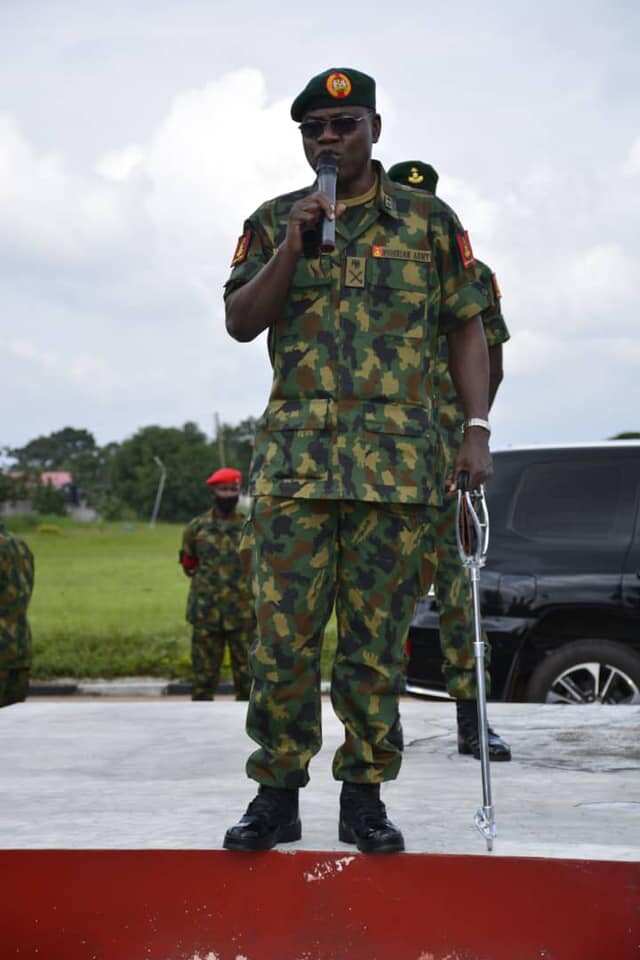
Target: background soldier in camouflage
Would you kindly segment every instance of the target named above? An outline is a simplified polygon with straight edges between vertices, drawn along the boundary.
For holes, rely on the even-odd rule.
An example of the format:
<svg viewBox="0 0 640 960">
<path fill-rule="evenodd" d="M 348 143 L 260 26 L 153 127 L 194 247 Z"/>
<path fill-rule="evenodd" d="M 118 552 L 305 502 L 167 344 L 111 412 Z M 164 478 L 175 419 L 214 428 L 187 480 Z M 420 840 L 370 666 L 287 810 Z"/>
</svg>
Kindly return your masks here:
<svg viewBox="0 0 640 960">
<path fill-rule="evenodd" d="M 467 572 L 460 563 L 456 540 L 456 499 L 450 496 L 435 511 L 435 531 L 426 567 L 432 574 L 439 609 L 440 641 L 444 660 L 443 671 L 449 693 L 457 702 L 458 752 L 480 757 L 476 696 L 476 682 L 473 644 L 475 639 L 471 591 Z M 435 395 L 447 473 L 451 470 L 456 461 L 463 435 L 464 413 L 449 371 L 447 338 L 441 337 L 436 361 L 433 368 Z M 490 268 L 476 258 L 477 276 L 485 291 L 489 305 L 481 315 L 489 354 L 490 375 L 489 386 L 489 410 L 492 405 L 503 376 L 502 359 L 502 344 L 509 339 L 509 333 L 502 315 L 500 290 L 495 275 Z M 405 161 L 390 168 L 389 177 L 395 181 L 435 195 L 439 175 L 432 166 L 418 161 Z M 493 729 L 489 727 L 489 753 L 492 760 L 511 760 L 511 753 L 507 744 Z M 490 648 L 483 633 L 486 650 L 486 687 L 490 693 Z"/>
<path fill-rule="evenodd" d="M 34 580 L 34 560 L 31 551 L 23 540 L 10 533 L 4 524 L 0 522 L 0 707 L 25 700 L 28 692 L 32 653 L 31 646 L 31 632 L 27 617 L 27 611 L 32 593 Z"/>
<path fill-rule="evenodd" d="M 356 71 L 332 69 L 312 79 L 292 105 L 292 118 L 301 122 L 304 152 L 313 170 L 323 150 L 335 154 L 338 168 L 337 209 L 314 186 L 268 201 L 250 217 L 239 240 L 226 289 L 227 329 L 239 341 L 250 341 L 268 327 L 273 377 L 271 396 L 257 435 L 252 471 L 254 588 L 257 600 L 258 638 L 250 656 L 254 678 L 246 728 L 259 747 L 248 760 L 247 772 L 261 787 L 241 821 L 226 832 L 225 847 L 238 850 L 264 849 L 299 837 L 298 788 L 308 783 L 308 764 L 320 745 L 320 643 L 335 598 L 339 639 L 332 679 L 332 703 L 345 728 L 345 741 L 334 758 L 333 775 L 342 782 L 339 837 L 368 853 L 403 850 L 403 835 L 387 818 L 379 783 L 397 777 L 403 744 L 397 699 L 403 684 L 403 645 L 418 592 L 419 545 L 424 535 L 426 505 L 442 502 L 441 458 L 429 371 L 442 333 L 450 337 L 450 365 L 469 417 L 487 417 L 488 358 L 479 317 L 488 300 L 476 277 L 469 240 L 452 210 L 439 200 L 392 183 L 370 153 L 381 132 L 373 79 Z M 466 431 L 454 472 L 467 469 L 477 484 L 491 472 L 486 430 L 474 427 Z M 336 218 L 336 251 L 320 253 L 317 228 L 324 217 Z"/>
<path fill-rule="evenodd" d="M 214 504 L 211 510 L 191 521 L 184 531 L 180 562 L 191 583 L 187 606 L 187 619 L 193 626 L 192 640 L 193 700 L 213 700 L 218 683 L 225 647 L 229 645 L 236 699 L 248 700 L 251 683 L 248 662 L 248 650 L 255 634 L 255 619 L 249 578 L 242 567 L 239 548 L 244 517 L 236 512 L 241 482 L 241 472 L 230 468 L 224 468 L 215 472 L 207 481 L 214 493 Z"/>
</svg>

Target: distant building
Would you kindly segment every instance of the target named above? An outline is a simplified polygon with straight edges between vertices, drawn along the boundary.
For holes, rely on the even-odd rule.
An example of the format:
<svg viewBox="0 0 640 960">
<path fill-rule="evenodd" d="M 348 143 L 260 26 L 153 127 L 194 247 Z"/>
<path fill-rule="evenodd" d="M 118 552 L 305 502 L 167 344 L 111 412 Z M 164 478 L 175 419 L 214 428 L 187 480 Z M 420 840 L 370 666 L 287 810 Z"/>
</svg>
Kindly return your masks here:
<svg viewBox="0 0 640 960">
<path fill-rule="evenodd" d="M 42 484 L 51 486 L 55 489 L 59 489 L 64 490 L 64 488 L 73 485 L 73 477 L 71 473 L 67 471 L 45 471 L 40 476 L 40 480 Z"/>
<path fill-rule="evenodd" d="M 33 489 L 35 481 L 44 486 L 49 486 L 62 492 L 65 497 L 65 508 L 67 515 L 80 522 L 92 522 L 99 518 L 97 511 L 86 503 L 81 492 L 75 483 L 71 471 L 43 471 L 37 479 L 30 480 L 25 483 L 26 493 Z M 9 516 L 24 513 L 33 513 L 33 507 L 30 499 L 25 498 L 19 500 L 7 501 L 0 503 L 0 515 Z M 24 475 L 19 471 L 7 471 L 6 476 L 15 481 L 20 481 Z"/>
</svg>

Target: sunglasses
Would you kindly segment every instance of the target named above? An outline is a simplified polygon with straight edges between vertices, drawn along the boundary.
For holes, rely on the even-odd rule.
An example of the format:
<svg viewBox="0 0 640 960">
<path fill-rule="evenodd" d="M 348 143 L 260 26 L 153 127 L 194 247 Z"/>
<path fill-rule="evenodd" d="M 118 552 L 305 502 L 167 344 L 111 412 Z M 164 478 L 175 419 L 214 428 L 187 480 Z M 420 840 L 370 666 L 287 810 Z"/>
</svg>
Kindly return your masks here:
<svg viewBox="0 0 640 960">
<path fill-rule="evenodd" d="M 303 122 L 298 126 L 304 139 L 318 140 L 324 133 L 328 126 L 334 134 L 340 137 L 348 135 L 355 131 L 358 123 L 366 119 L 366 116 L 355 117 L 350 115 L 339 115 L 326 120 L 318 119 L 310 119 Z"/>
</svg>

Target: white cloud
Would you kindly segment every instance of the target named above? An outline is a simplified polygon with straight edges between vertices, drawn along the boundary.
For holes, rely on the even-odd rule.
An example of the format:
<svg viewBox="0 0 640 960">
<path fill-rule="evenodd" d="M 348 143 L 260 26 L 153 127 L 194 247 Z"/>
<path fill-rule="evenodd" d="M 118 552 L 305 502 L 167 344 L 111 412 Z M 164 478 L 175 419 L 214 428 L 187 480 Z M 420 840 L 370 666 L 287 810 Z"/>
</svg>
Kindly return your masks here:
<svg viewBox="0 0 640 960">
<path fill-rule="evenodd" d="M 106 179 L 117 182 L 125 181 L 140 170 L 144 161 L 145 155 L 143 148 L 135 143 L 127 147 L 107 153 L 98 160 L 95 167 L 96 172 Z"/>
<path fill-rule="evenodd" d="M 458 214 L 466 228 L 470 230 L 475 252 L 482 258 L 478 252 L 481 245 L 490 242 L 495 235 L 500 219 L 498 206 L 494 201 L 483 195 L 470 182 L 448 176 L 444 173 L 439 180 L 438 192 Z"/>
<path fill-rule="evenodd" d="M 624 172 L 631 176 L 640 175 L 640 136 L 635 139 L 635 140 L 630 149 L 624 166 Z"/>
<path fill-rule="evenodd" d="M 163 269 L 173 274 L 177 271 L 197 290 L 209 297 L 224 278 L 244 219 L 265 199 L 309 182 L 311 173 L 299 149 L 299 136 L 289 117 L 289 101 L 268 102 L 265 80 L 256 69 L 245 69 L 228 74 L 199 90 L 188 91 L 175 97 L 167 115 L 144 150 L 144 157 L 134 170 L 148 182 L 145 205 L 154 229 L 155 254 L 163 260 Z"/>
<path fill-rule="evenodd" d="M 636 290 L 640 271 L 640 260 L 626 251 L 620 244 L 608 242 L 597 244 L 579 252 L 569 260 L 567 272 L 567 288 L 568 300 L 580 325 L 599 323 L 604 319 L 626 310 Z M 637 328 L 637 319 L 628 314 L 623 320 Z M 607 321 L 606 332 L 611 334 L 611 326 Z M 581 317 L 585 323 L 580 324 Z"/>
<path fill-rule="evenodd" d="M 551 358 L 557 355 L 558 344 L 556 339 L 549 335 L 528 329 L 523 329 L 518 326 L 517 331 L 512 339 L 504 349 L 506 363 L 509 377 L 534 376 L 548 369 Z"/>
<path fill-rule="evenodd" d="M 10 340 L 8 344 L 8 354 L 27 367 L 29 377 L 48 380 L 51 384 L 64 385 L 80 388 L 80 392 L 92 397 L 106 397 L 114 390 L 123 385 L 117 369 L 109 366 L 105 358 L 94 353 L 83 352 L 73 353 L 65 352 L 61 354 L 41 347 L 29 339 L 19 338 Z"/>
<path fill-rule="evenodd" d="M 30 361 L 48 371 L 54 370 L 58 365 L 58 358 L 52 353 L 40 350 L 33 342 L 23 339 L 14 339 L 9 342 L 8 349 L 13 356 L 20 359 Z"/>
<path fill-rule="evenodd" d="M 115 189 L 97 177 L 72 175 L 66 168 L 63 157 L 52 153 L 38 153 L 24 137 L 13 118 L 5 114 L 0 116 L 0 202 L 3 212 L 0 222 L 0 249 L 6 254 L 33 262 L 39 260 L 52 264 L 85 264 L 89 260 L 112 255 L 115 247 L 126 241 L 132 212 L 128 200 Z"/>
<path fill-rule="evenodd" d="M 80 397 L 87 401 L 86 416 L 95 400 L 129 405 L 127 433 L 142 420 L 175 421 L 193 418 L 194 404 L 207 422 L 214 408 L 230 421 L 259 412 L 265 403 L 270 377 L 264 342 L 239 346 L 225 332 L 221 296 L 235 243 L 245 217 L 266 197 L 309 182 L 310 172 L 299 151 L 299 135 L 288 115 L 288 101 L 268 102 L 264 78 L 255 70 L 240 70 L 202 88 L 178 95 L 147 144 L 131 144 L 102 156 L 88 174 L 73 172 L 63 158 L 39 155 L 9 117 L 0 128 L 0 191 L 4 188 L 7 216 L 0 240 L 16 263 L 16 276 L 26 269 L 36 280 L 28 291 L 8 279 L 13 306 L 24 313 L 25 336 L 16 340 L 0 364 L 0 375 L 45 378 L 68 384 L 58 401 L 76 410 Z M 256 156 L 255 137 L 262 147 Z"/>
</svg>

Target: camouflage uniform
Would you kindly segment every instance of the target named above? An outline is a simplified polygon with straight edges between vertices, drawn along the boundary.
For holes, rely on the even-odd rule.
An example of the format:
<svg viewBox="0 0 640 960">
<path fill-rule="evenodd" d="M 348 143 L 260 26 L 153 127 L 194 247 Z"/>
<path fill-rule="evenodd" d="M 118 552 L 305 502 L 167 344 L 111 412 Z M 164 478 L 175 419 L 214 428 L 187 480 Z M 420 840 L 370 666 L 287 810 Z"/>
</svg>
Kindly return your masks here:
<svg viewBox="0 0 640 960">
<path fill-rule="evenodd" d="M 191 521 L 184 531 L 182 548 L 186 554 L 197 559 L 198 564 L 192 576 L 187 606 L 186 618 L 193 626 L 192 641 L 193 697 L 199 699 L 212 699 L 218 684 L 225 646 L 229 645 L 235 690 L 237 699 L 248 699 L 251 681 L 248 665 L 248 650 L 255 634 L 255 620 L 249 579 L 241 564 L 239 547 L 244 517 L 236 512 L 224 518 L 213 509 Z"/>
<path fill-rule="evenodd" d="M 471 592 L 467 573 L 460 564 L 455 535 L 456 498 L 446 498 L 441 508 L 436 508 L 435 534 L 427 552 L 439 608 L 440 640 L 444 660 L 443 671 L 449 694 L 456 699 L 476 699 L 475 661 L 473 649 L 474 633 Z M 446 338 L 442 337 L 440 343 L 435 369 L 435 397 L 444 449 L 446 470 L 450 472 L 455 464 L 463 434 L 464 414 L 448 369 L 448 351 Z M 476 260 L 477 274 L 487 293 L 490 305 L 482 315 L 486 340 L 489 347 L 505 343 L 510 337 L 501 312 L 499 290 L 495 276 L 485 264 Z M 490 692 L 490 650 L 485 634 L 487 672 L 486 676 L 487 692 Z"/>
<path fill-rule="evenodd" d="M 463 231 L 454 213 L 442 201 L 390 182 L 377 162 L 378 189 L 367 202 L 351 206 L 336 224 L 336 253 L 303 257 L 298 260 L 282 319 L 269 329 L 269 353 L 273 368 L 272 394 L 259 426 L 252 469 L 254 592 L 257 598 L 258 638 L 250 656 L 254 681 L 246 728 L 259 747 L 248 760 L 247 773 L 260 783 L 278 787 L 301 787 L 308 781 L 307 764 L 320 745 L 320 643 L 335 597 L 338 622 L 338 644 L 333 675 L 332 703 L 345 726 L 345 742 L 335 756 L 334 775 L 339 780 L 374 783 L 394 778 L 400 766 L 402 741 L 397 699 L 403 683 L 403 646 L 418 591 L 418 547 L 427 519 L 426 505 L 441 504 L 442 450 L 432 403 L 431 359 L 436 353 L 439 336 L 485 310 L 488 301 L 471 264 L 464 261 Z M 276 252 L 286 235 L 289 213 L 295 201 L 314 191 L 312 187 L 268 201 L 246 223 L 226 289 L 230 293 L 254 277 Z"/>
<path fill-rule="evenodd" d="M 33 589 L 34 577 L 34 561 L 32 553 L 24 541 L 10 533 L 4 525 L 0 522 L 0 707 L 25 700 L 27 696 L 32 653 L 31 646 L 31 632 L 27 617 L 27 610 Z"/>
</svg>

